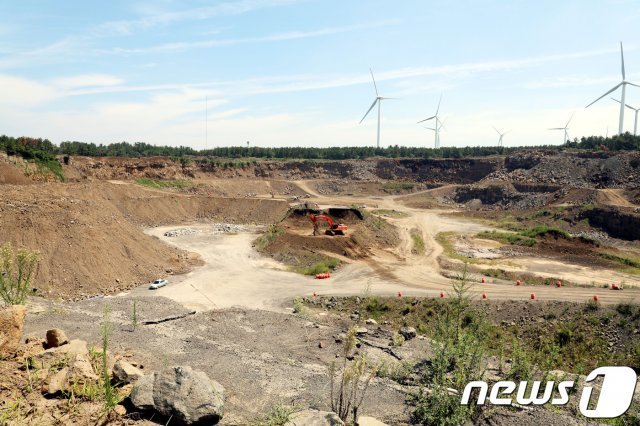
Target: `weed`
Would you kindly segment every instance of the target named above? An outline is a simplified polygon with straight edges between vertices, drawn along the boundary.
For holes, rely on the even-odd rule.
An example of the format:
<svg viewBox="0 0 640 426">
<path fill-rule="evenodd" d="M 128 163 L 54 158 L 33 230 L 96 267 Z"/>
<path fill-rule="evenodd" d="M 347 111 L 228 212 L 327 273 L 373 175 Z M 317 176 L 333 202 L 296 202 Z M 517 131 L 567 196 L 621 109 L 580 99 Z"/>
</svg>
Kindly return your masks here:
<svg viewBox="0 0 640 426">
<path fill-rule="evenodd" d="M 392 338 L 392 345 L 395 347 L 399 347 L 403 345 L 405 341 L 405 338 L 400 334 L 394 334 Z"/>
<path fill-rule="evenodd" d="M 424 254 L 425 250 L 425 244 L 422 233 L 418 229 L 414 228 L 409 232 L 413 241 L 412 253 L 420 255 Z"/>
<path fill-rule="evenodd" d="M 289 422 L 291 414 L 295 411 L 293 407 L 277 404 L 272 407 L 264 418 L 256 421 L 251 426 L 284 426 Z"/>
<path fill-rule="evenodd" d="M 132 325 L 133 331 L 135 331 L 138 325 L 137 305 L 137 301 L 134 300 L 133 302 L 132 311 Z"/>
<path fill-rule="evenodd" d="M 258 249 L 263 249 L 268 246 L 280 236 L 284 234 L 284 229 L 280 227 L 276 224 L 270 224 L 264 234 L 257 238 L 254 243 Z"/>
<path fill-rule="evenodd" d="M 101 366 L 102 392 L 103 390 L 104 403 L 103 410 L 105 415 L 109 414 L 113 409 L 122 399 L 118 394 L 111 382 L 108 365 L 108 352 L 109 342 L 113 329 L 113 325 L 110 320 L 110 306 L 105 304 L 103 314 L 103 321 L 100 328 L 102 340 Z"/>
<path fill-rule="evenodd" d="M 621 303 L 616 306 L 616 311 L 620 314 L 626 317 L 631 316 L 633 313 L 633 309 L 631 304 L 627 303 Z"/>
<path fill-rule="evenodd" d="M 343 352 L 343 360 L 341 372 L 337 374 L 335 361 L 331 366 L 330 371 L 331 385 L 330 396 L 331 408 L 344 422 L 351 416 L 353 416 L 353 424 L 357 424 L 358 418 L 358 412 L 363 400 L 370 382 L 375 373 L 370 370 L 364 354 L 357 356 L 350 362 L 348 361 L 356 345 L 356 332 L 354 326 L 348 332 L 344 343 Z"/>
<path fill-rule="evenodd" d="M 296 272 L 300 273 L 304 275 L 315 275 L 320 273 L 324 273 L 335 270 L 339 265 L 340 261 L 334 258 L 328 258 L 321 260 L 308 267 L 296 268 Z"/>
<path fill-rule="evenodd" d="M 31 287 L 31 283 L 36 271 L 39 260 L 39 253 L 25 249 L 20 249 L 15 253 L 10 243 L 7 243 L 0 247 L 0 298 L 7 304 L 24 304 Z"/>
</svg>

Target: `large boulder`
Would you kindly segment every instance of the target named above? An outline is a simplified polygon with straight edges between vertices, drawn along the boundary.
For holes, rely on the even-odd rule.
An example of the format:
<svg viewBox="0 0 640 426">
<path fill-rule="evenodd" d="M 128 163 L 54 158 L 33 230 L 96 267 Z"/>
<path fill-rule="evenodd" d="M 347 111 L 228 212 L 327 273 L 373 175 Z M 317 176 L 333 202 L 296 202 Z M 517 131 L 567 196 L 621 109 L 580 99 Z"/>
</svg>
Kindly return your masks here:
<svg viewBox="0 0 640 426">
<path fill-rule="evenodd" d="M 210 424 L 217 424 L 223 416 L 224 400 L 224 389 L 222 385 L 211 379 L 203 372 L 194 370 L 188 366 L 177 366 L 167 370 L 144 376 L 137 381 L 133 388 L 130 398 L 133 405 L 140 410 L 154 410 L 183 424 L 205 423 Z"/>
<path fill-rule="evenodd" d="M 48 349 L 32 357 L 33 367 L 51 373 L 46 377 L 42 391 L 46 394 L 53 394 L 63 391 L 68 391 L 72 389 L 74 385 L 80 385 L 98 382 L 98 377 L 91 363 L 86 341 L 78 340 L 72 340 L 67 344 L 57 347 Z"/>
<path fill-rule="evenodd" d="M 5 357 L 14 355 L 17 350 L 21 340 L 26 312 L 25 306 L 21 305 L 10 305 L 12 306 L 0 307 L 0 357 Z"/>
<path fill-rule="evenodd" d="M 284 426 L 344 426 L 345 424 L 336 413 L 316 410 L 314 409 L 307 409 L 293 413 L 289 418 L 289 420 Z"/>
</svg>

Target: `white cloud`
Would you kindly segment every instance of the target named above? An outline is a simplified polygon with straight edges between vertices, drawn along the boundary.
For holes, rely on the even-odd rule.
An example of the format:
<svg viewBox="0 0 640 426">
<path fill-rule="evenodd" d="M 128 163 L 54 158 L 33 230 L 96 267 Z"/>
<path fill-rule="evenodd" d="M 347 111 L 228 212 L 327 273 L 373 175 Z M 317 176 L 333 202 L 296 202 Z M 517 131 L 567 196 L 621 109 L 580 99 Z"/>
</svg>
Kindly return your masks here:
<svg viewBox="0 0 640 426">
<path fill-rule="evenodd" d="M 129 20 L 109 21 L 98 26 L 92 31 L 96 35 L 102 36 L 119 35 L 128 35 L 137 31 L 149 29 L 157 26 L 174 24 L 179 22 L 205 20 L 220 16 L 238 15 L 261 9 L 282 6 L 297 3 L 301 0 L 242 0 L 240 1 L 220 3 L 216 5 L 182 10 L 150 14 L 141 18 Z"/>
<path fill-rule="evenodd" d="M 52 83 L 56 86 L 65 89 L 85 88 L 87 87 L 114 86 L 122 84 L 123 80 L 113 75 L 99 74 L 86 74 L 84 75 L 80 75 L 55 79 Z"/>
<path fill-rule="evenodd" d="M 229 39 L 217 39 L 200 41 L 180 42 L 167 43 L 154 46 L 138 48 L 116 48 L 105 51 L 104 53 L 119 54 L 143 54 L 176 51 L 182 51 L 196 49 L 201 49 L 243 44 L 284 41 L 319 37 L 331 35 L 398 24 L 398 20 L 383 21 L 347 26 L 322 28 L 318 30 L 308 31 L 293 31 L 271 35 L 252 37 Z"/>
<path fill-rule="evenodd" d="M 0 93 L 3 93 L 0 97 L 0 105 L 5 105 L 21 107 L 32 107 L 53 99 L 56 97 L 56 92 L 51 86 L 43 84 L 23 78 L 6 75 L 0 75 Z"/>
</svg>

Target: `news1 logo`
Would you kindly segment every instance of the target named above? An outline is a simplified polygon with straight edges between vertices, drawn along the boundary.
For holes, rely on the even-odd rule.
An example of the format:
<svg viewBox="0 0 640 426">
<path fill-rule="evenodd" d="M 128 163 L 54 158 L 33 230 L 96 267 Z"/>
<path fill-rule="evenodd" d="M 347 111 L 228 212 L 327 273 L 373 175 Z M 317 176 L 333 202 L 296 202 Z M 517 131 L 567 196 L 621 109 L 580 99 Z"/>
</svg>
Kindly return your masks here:
<svg viewBox="0 0 640 426">
<path fill-rule="evenodd" d="M 585 384 L 579 402 L 579 409 L 582 415 L 588 418 L 615 418 L 624 414 L 630 407 L 635 391 L 637 380 L 637 376 L 634 370 L 628 367 L 620 366 L 597 367 L 585 378 Z M 518 384 L 511 381 L 499 381 L 492 386 L 490 393 L 488 384 L 482 380 L 469 383 L 465 388 L 462 396 L 461 405 L 468 405 L 473 390 L 478 389 L 477 405 L 484 405 L 488 397 L 489 402 L 494 405 L 512 405 L 514 401 L 512 396 L 517 387 L 515 402 L 522 406 L 547 404 L 550 400 L 552 405 L 566 405 L 569 401 L 569 394 L 576 384 L 572 381 L 562 381 L 557 385 L 558 397 L 550 399 L 556 387 L 555 381 L 547 381 L 542 395 L 540 395 L 542 381 L 533 381 L 530 386 L 528 381 L 522 381 Z M 597 401 L 592 401 L 593 387 L 587 385 L 593 382 L 600 376 L 604 377 Z"/>
</svg>

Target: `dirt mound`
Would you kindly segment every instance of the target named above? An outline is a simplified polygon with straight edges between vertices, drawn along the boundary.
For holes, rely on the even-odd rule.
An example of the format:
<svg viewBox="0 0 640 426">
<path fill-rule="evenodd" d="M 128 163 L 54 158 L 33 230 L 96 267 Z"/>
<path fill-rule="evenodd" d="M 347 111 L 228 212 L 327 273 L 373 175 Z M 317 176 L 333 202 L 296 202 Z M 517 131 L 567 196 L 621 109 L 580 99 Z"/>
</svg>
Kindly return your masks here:
<svg viewBox="0 0 640 426">
<path fill-rule="evenodd" d="M 29 186 L 29 190 L 25 192 L 24 187 L 4 186 L 0 199 L 0 216 L 1 242 L 10 242 L 14 245 L 40 251 L 42 259 L 33 285 L 49 297 L 79 297 L 119 291 L 172 272 L 184 271 L 194 260 L 187 255 L 143 234 L 140 229 L 125 219 L 113 203 L 96 186 L 84 184 L 49 184 Z"/>
<path fill-rule="evenodd" d="M 42 259 L 34 285 L 49 296 L 73 298 L 120 291 L 170 273 L 183 271 L 195 262 L 188 254 L 180 252 L 144 234 L 138 225 L 150 226 L 177 223 L 200 219 L 211 219 L 232 223 L 272 223 L 282 218 L 288 207 L 285 201 L 246 199 L 227 199 L 182 195 L 147 189 L 136 185 L 118 185 L 97 183 L 32 185 L 26 190 L 22 187 L 5 185 L 0 196 L 0 244 L 9 241 L 14 245 L 40 251 Z"/>
<path fill-rule="evenodd" d="M 25 174 L 25 170 L 17 166 L 17 164 L 8 159 L 16 157 L 8 157 L 4 152 L 0 152 L 0 185 L 4 184 L 25 185 L 34 183 L 34 180 L 29 177 Z M 16 160 L 19 161 L 23 160 Z"/>
</svg>

